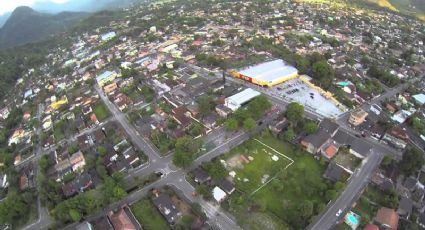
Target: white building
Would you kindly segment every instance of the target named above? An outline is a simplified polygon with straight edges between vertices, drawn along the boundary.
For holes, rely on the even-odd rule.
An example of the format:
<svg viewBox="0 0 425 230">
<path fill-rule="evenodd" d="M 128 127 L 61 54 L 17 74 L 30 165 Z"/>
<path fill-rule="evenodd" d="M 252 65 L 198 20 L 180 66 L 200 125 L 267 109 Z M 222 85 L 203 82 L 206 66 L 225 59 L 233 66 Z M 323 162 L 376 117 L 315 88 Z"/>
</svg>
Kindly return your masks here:
<svg viewBox="0 0 425 230">
<path fill-rule="evenodd" d="M 227 195 L 226 192 L 225 192 L 220 188 L 216 186 L 217 187 L 214 187 L 213 191 L 212 191 L 214 199 L 218 202 L 219 202 L 219 203 L 225 199 Z"/>
<path fill-rule="evenodd" d="M 248 102 L 254 98 L 260 95 L 261 95 L 261 93 L 250 88 L 248 88 L 236 94 L 225 99 L 225 106 L 229 108 L 233 111 L 235 111 L 241 107 L 244 104 Z"/>
<path fill-rule="evenodd" d="M 101 35 L 101 40 L 103 41 L 107 41 L 115 37 L 116 35 L 116 33 L 114 32 L 108 32 L 108 33 Z"/>
</svg>

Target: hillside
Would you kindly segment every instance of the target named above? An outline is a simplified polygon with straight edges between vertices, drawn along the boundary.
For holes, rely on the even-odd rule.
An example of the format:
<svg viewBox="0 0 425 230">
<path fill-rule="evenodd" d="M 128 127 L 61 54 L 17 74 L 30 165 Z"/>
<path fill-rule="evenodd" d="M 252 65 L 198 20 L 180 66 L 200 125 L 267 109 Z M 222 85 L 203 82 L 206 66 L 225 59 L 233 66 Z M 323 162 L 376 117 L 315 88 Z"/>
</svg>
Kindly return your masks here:
<svg viewBox="0 0 425 230">
<path fill-rule="evenodd" d="M 411 16 L 415 16 L 423 20 L 425 20 L 425 0 L 358 0 L 360 1 L 371 4 L 394 11 L 399 12 L 403 14 Z"/>
<path fill-rule="evenodd" d="M 37 12 L 29 7 L 17 7 L 0 30 L 0 49 L 8 48 L 32 42 L 43 40 L 55 34 L 65 31 L 89 15 L 87 13 L 63 12 L 55 15 Z"/>
</svg>

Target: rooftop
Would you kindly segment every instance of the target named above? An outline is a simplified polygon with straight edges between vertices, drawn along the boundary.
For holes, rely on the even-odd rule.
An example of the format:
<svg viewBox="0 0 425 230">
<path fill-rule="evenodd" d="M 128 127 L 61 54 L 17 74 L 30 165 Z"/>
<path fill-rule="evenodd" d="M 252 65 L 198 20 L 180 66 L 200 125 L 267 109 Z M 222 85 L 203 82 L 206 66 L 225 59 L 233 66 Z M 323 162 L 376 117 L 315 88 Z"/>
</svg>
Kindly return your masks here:
<svg viewBox="0 0 425 230">
<path fill-rule="evenodd" d="M 247 68 L 239 72 L 240 74 L 253 78 L 263 81 L 265 81 L 270 82 L 286 76 L 295 75 L 293 74 L 298 74 L 298 70 L 295 68 L 287 64 L 282 60 L 278 59 L 273 61 L 267 62 Z"/>
</svg>

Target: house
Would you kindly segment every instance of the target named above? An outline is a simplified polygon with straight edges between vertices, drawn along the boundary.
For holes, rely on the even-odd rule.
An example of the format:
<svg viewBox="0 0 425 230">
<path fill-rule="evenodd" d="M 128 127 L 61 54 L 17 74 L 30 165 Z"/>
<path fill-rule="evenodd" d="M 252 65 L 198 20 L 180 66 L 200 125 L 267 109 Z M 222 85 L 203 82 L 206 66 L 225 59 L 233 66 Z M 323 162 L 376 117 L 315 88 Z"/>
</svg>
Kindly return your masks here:
<svg viewBox="0 0 425 230">
<path fill-rule="evenodd" d="M 219 203 L 223 201 L 227 196 L 226 192 L 222 190 L 222 189 L 217 186 L 215 187 L 214 188 L 212 192 L 214 199 Z"/>
<path fill-rule="evenodd" d="M 344 172 L 344 169 L 340 167 L 340 166 L 333 162 L 332 162 L 330 163 L 329 163 L 324 175 L 323 176 L 327 179 L 328 179 L 333 182 L 335 182 L 339 181 L 341 177 Z"/>
<path fill-rule="evenodd" d="M 113 83 L 107 85 L 103 87 L 103 90 L 105 94 L 109 95 L 114 92 L 114 91 L 118 89 L 118 87 L 117 83 L 113 82 Z"/>
<path fill-rule="evenodd" d="M 413 191 L 417 188 L 418 182 L 418 180 L 417 179 L 412 177 L 407 177 L 409 178 L 406 178 L 403 184 L 403 188 L 404 186 L 408 191 L 412 192 Z"/>
<path fill-rule="evenodd" d="M 19 187 L 20 191 L 23 191 L 29 188 L 31 188 L 35 187 L 34 178 L 34 172 L 32 168 L 30 166 L 29 168 L 25 168 L 25 169 L 21 171 L 19 179 Z"/>
<path fill-rule="evenodd" d="M 409 141 L 409 137 L 406 131 L 400 128 L 394 128 L 385 133 L 385 134 L 382 138 L 382 140 L 391 146 L 396 147 L 394 148 L 402 149 L 406 148 L 408 141 Z"/>
<path fill-rule="evenodd" d="M 92 221 L 93 230 L 114 230 L 114 229 L 111 223 L 107 217 L 105 215 L 94 221 Z"/>
<path fill-rule="evenodd" d="M 336 146 L 334 142 L 329 140 L 328 143 L 325 144 L 321 150 L 322 155 L 328 160 L 334 157 L 338 151 L 338 147 Z"/>
<path fill-rule="evenodd" d="M 399 204 L 397 211 L 398 215 L 403 218 L 407 220 L 408 220 L 412 212 L 413 207 L 413 203 L 411 199 L 404 196 L 400 199 Z"/>
<path fill-rule="evenodd" d="M 227 118 L 233 111 L 229 108 L 222 104 L 218 104 L 220 105 L 217 105 L 215 109 L 218 115 L 223 118 Z"/>
<path fill-rule="evenodd" d="M 329 139 L 331 137 L 329 134 L 322 130 L 319 130 L 317 133 L 311 134 L 307 136 L 302 140 L 301 139 L 301 144 L 307 152 L 308 152 L 312 154 L 316 154 L 323 146 Z"/>
<path fill-rule="evenodd" d="M 364 230 L 380 230 L 379 227 L 373 224 L 369 224 L 365 226 Z"/>
<path fill-rule="evenodd" d="M 288 123 L 286 119 L 284 118 L 282 119 L 274 120 L 272 124 L 269 125 L 269 129 L 272 133 L 276 135 L 282 132 L 288 125 Z"/>
<path fill-rule="evenodd" d="M 184 128 L 188 127 L 191 123 L 192 122 L 191 115 L 188 109 L 184 106 L 179 106 L 181 107 L 174 108 L 172 111 L 174 120 L 180 125 Z"/>
<path fill-rule="evenodd" d="M 162 193 L 158 195 L 153 199 L 153 202 L 156 207 L 164 217 L 167 221 L 169 224 L 174 225 L 178 219 L 182 214 L 172 202 L 168 195 Z"/>
<path fill-rule="evenodd" d="M 92 224 L 86 221 L 85 222 L 78 224 L 75 228 L 75 230 L 93 230 L 93 228 Z"/>
<path fill-rule="evenodd" d="M 128 207 L 122 207 L 124 208 L 120 208 L 117 212 L 111 212 L 107 215 L 112 225 L 115 230 L 140 230 L 142 229 L 140 225 L 135 218 L 131 211 Z"/>
<path fill-rule="evenodd" d="M 377 223 L 384 229 L 391 230 L 396 230 L 398 225 L 399 217 L 399 216 L 395 210 L 389 208 L 383 207 L 379 209 L 374 220 Z"/>
<path fill-rule="evenodd" d="M 320 149 L 322 149 L 325 144 L 332 137 L 337 133 L 339 129 L 339 125 L 329 119 L 326 119 L 322 120 L 319 126 L 319 130 L 317 133 L 311 134 L 306 137 L 301 141 L 301 145 L 305 148 L 306 151 L 312 154 L 314 154 L 318 153 Z"/>
<path fill-rule="evenodd" d="M 206 171 L 201 168 L 198 168 L 193 171 L 194 181 L 197 183 L 202 184 L 210 180 L 211 180 L 211 178 Z"/>
<path fill-rule="evenodd" d="M 219 187 L 229 195 L 233 193 L 235 190 L 235 185 L 231 182 L 228 180 L 225 179 L 220 182 Z"/>
<path fill-rule="evenodd" d="M 127 95 L 120 93 L 115 97 L 114 102 L 121 111 L 125 110 L 130 105 L 133 103 L 132 101 Z"/>
<path fill-rule="evenodd" d="M 85 158 L 82 152 L 80 151 L 77 152 L 71 155 L 71 157 L 69 159 L 71 165 L 74 172 L 83 170 L 84 166 L 86 165 Z"/>
<path fill-rule="evenodd" d="M 354 110 L 356 111 L 351 112 L 349 119 L 349 123 L 354 126 L 358 126 L 362 124 L 365 120 L 368 115 L 368 113 L 361 109 L 361 108 L 359 109 Z"/>
<path fill-rule="evenodd" d="M 94 188 L 93 183 L 93 181 L 89 173 L 84 173 L 80 175 L 77 175 L 72 181 L 65 184 L 62 188 L 63 193 L 66 197 L 70 197 L 76 195 L 77 193 L 81 193 L 87 190 Z"/>
<path fill-rule="evenodd" d="M 217 115 L 213 113 L 212 114 L 206 115 L 202 120 L 203 125 L 208 128 L 211 129 L 215 127 L 217 119 Z"/>
</svg>

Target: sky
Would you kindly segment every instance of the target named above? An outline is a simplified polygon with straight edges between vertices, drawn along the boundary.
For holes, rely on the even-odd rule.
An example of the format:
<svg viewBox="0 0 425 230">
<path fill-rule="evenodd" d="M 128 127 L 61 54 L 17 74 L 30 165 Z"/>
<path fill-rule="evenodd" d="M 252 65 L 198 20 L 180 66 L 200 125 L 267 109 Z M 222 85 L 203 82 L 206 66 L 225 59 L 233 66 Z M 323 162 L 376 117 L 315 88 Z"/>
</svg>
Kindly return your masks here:
<svg viewBox="0 0 425 230">
<path fill-rule="evenodd" d="M 40 2 L 50 2 L 58 4 L 63 4 L 71 0 L 0 0 L 0 15 L 2 15 L 5 13 L 13 11 L 16 7 L 21 6 L 33 6 L 35 3 Z"/>
</svg>

